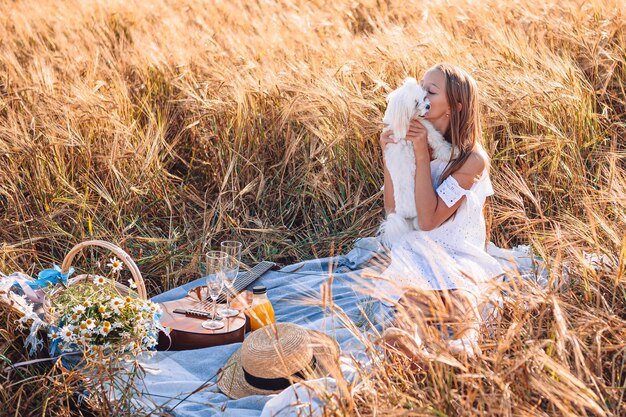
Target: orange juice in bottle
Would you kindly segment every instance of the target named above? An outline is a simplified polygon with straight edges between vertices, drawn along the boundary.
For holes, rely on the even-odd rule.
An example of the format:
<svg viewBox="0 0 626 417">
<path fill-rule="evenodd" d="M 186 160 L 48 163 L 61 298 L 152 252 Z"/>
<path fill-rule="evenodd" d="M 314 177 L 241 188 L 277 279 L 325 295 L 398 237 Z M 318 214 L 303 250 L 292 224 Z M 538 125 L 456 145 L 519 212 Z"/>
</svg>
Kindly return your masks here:
<svg viewBox="0 0 626 417">
<path fill-rule="evenodd" d="M 271 323 L 275 323 L 274 311 L 271 303 L 267 295 L 265 286 L 255 286 L 253 289 L 253 297 L 249 313 L 251 331 L 254 331 Z"/>
</svg>

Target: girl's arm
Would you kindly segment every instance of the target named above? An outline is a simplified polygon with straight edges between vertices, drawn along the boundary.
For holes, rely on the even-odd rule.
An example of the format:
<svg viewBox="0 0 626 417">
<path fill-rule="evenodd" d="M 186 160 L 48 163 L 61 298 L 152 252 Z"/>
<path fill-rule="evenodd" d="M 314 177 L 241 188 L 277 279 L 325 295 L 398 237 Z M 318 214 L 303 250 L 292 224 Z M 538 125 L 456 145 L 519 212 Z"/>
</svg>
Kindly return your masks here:
<svg viewBox="0 0 626 417">
<path fill-rule="evenodd" d="M 416 151 L 416 172 L 415 185 L 416 207 L 418 215 L 419 228 L 426 231 L 435 229 L 453 215 L 467 197 L 463 196 L 455 203 L 449 207 L 437 193 L 433 188 L 430 170 L 430 162 L 427 154 L 418 156 Z M 469 190 L 474 182 L 478 180 L 486 166 L 486 162 L 483 157 L 477 152 L 473 152 L 465 163 L 455 173 L 451 175 L 461 188 L 465 190 Z"/>
<path fill-rule="evenodd" d="M 390 174 L 386 166 L 384 155 L 384 150 L 386 145 L 393 142 L 392 135 L 393 137 L 393 133 L 390 129 L 389 131 L 383 131 L 380 136 L 380 141 L 381 149 L 383 153 L 384 177 L 384 185 L 383 189 L 384 199 L 384 204 L 385 212 L 387 215 L 395 212 L 395 202 L 393 185 Z"/>
<path fill-rule="evenodd" d="M 430 166 L 430 158 L 426 139 L 427 131 L 419 122 L 412 123 L 407 138 L 413 142 L 416 168 L 415 177 L 415 201 L 420 230 L 428 231 L 436 228 L 452 216 L 466 198 L 465 195 L 449 207 L 437 193 L 433 187 Z M 478 152 L 472 152 L 469 158 L 455 173 L 451 175 L 461 188 L 468 190 L 481 176 L 486 166 L 486 159 Z"/>
<path fill-rule="evenodd" d="M 384 206 L 386 214 L 395 213 L 395 204 L 393 184 L 391 178 L 391 177 L 389 172 L 385 164 L 384 169 L 384 190 L 383 188 L 384 196 Z"/>
</svg>

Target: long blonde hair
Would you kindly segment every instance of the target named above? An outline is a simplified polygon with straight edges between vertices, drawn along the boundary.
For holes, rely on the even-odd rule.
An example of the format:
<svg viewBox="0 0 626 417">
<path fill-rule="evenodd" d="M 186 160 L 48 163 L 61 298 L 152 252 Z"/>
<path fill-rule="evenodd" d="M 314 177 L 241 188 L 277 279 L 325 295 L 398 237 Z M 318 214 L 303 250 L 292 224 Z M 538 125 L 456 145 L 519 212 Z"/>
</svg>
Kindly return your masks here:
<svg viewBox="0 0 626 417">
<path fill-rule="evenodd" d="M 450 109 L 450 121 L 448 129 L 444 134 L 444 138 L 453 145 L 453 152 L 452 157 L 441 175 L 441 182 L 461 167 L 469 157 L 476 143 L 482 143 L 482 132 L 479 117 L 479 108 L 477 84 L 473 77 L 460 67 L 447 63 L 441 63 L 432 68 L 440 70 L 444 74 L 446 81 L 446 94 Z M 458 103 L 462 104 L 460 109 L 458 107 Z"/>
</svg>

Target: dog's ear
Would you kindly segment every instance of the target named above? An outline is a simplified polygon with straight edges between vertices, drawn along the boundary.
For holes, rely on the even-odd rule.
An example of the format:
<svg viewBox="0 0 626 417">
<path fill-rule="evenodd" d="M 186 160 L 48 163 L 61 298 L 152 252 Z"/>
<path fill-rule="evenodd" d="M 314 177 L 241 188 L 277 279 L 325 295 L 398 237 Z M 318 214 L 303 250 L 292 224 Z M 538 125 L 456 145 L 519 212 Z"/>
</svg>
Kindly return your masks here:
<svg viewBox="0 0 626 417">
<path fill-rule="evenodd" d="M 388 105 L 383 120 L 384 123 L 389 124 L 394 133 L 395 139 L 405 138 L 406 134 L 408 130 L 411 118 L 414 115 L 416 102 L 416 92 L 420 87 L 415 78 L 409 77 L 404 80 L 401 87 L 391 92 L 387 97 Z"/>
<path fill-rule="evenodd" d="M 415 106 L 414 98 L 411 93 L 411 88 L 405 84 L 388 95 L 388 104 L 383 121 L 389 124 L 393 131 L 396 140 L 405 137 L 409 127 L 410 119 L 413 114 Z"/>
<path fill-rule="evenodd" d="M 404 100 L 401 89 L 397 89 L 390 93 L 387 110 L 385 116 L 388 120 L 387 121 L 394 133 L 394 139 L 398 140 L 404 136 L 408 128 L 405 121 Z"/>
<path fill-rule="evenodd" d="M 398 137 L 405 138 L 407 132 L 408 132 L 410 121 L 415 111 L 415 104 L 414 86 L 411 84 L 404 84 L 401 90 L 400 105 L 397 114 Z"/>
<path fill-rule="evenodd" d="M 387 96 L 387 100 L 388 104 L 384 114 L 383 123 L 388 124 L 390 129 L 394 131 L 394 140 L 397 140 L 402 137 L 403 131 L 403 123 L 401 115 L 402 113 L 402 102 L 401 91 L 400 89 L 396 89 Z"/>
</svg>

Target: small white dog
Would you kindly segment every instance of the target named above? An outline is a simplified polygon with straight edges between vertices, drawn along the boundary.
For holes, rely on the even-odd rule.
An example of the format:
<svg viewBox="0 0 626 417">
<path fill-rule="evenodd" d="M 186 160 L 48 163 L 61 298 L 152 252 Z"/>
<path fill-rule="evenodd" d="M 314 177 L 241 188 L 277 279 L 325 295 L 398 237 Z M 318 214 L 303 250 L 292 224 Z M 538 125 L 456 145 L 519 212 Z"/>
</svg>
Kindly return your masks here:
<svg viewBox="0 0 626 417">
<path fill-rule="evenodd" d="M 384 152 L 384 159 L 393 184 L 395 205 L 395 213 L 389 214 L 380 226 L 379 233 L 381 242 L 389 248 L 402 236 L 412 230 L 419 230 L 415 200 L 415 163 L 413 147 L 411 142 L 405 139 L 412 118 L 417 117 L 427 130 L 427 139 L 435 158 L 448 162 L 451 156 L 451 146 L 431 124 L 423 118 L 430 108 L 430 104 L 425 90 L 417 83 L 416 79 L 410 77 L 405 79 L 403 85 L 389 94 L 388 99 L 388 105 L 382 122 L 388 125 L 384 131 L 392 130 L 395 143 L 386 145 Z"/>
</svg>

